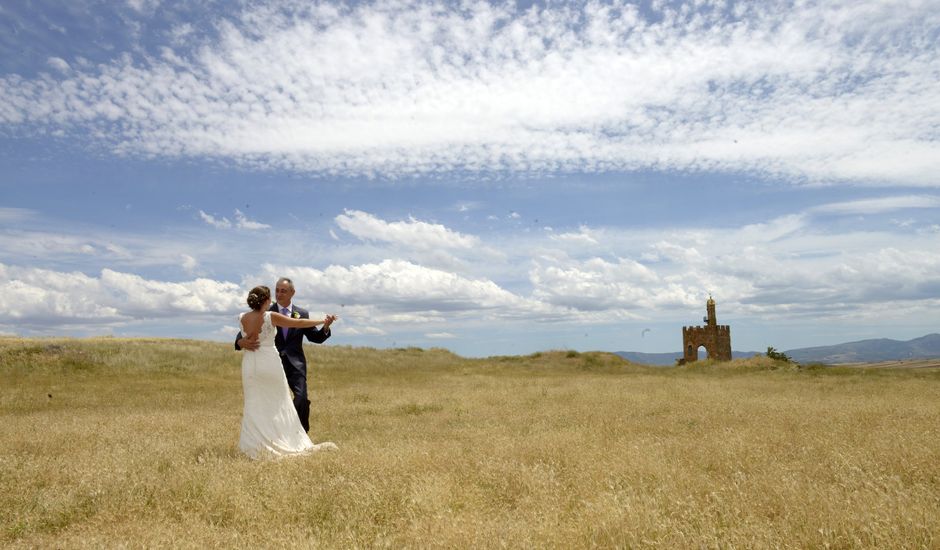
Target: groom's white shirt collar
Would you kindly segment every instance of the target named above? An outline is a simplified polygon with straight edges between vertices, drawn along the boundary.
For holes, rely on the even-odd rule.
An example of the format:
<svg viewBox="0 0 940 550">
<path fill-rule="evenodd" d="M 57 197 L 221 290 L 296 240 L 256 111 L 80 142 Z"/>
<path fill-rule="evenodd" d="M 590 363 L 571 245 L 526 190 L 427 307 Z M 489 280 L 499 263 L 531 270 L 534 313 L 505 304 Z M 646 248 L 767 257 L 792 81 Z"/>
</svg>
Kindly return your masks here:
<svg viewBox="0 0 940 550">
<path fill-rule="evenodd" d="M 285 307 L 287 308 L 288 312 L 292 312 L 293 308 L 293 307 L 292 303 Z M 284 309 L 281 305 L 276 303 L 277 309 L 278 307 L 278 312 L 280 312 Z"/>
</svg>

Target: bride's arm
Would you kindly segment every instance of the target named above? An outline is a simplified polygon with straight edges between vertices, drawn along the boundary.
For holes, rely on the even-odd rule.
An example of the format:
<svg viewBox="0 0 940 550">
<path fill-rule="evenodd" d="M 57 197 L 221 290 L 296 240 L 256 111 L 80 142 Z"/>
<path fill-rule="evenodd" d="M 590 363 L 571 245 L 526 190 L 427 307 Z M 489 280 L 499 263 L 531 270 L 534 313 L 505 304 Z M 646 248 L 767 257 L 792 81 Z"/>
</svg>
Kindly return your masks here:
<svg viewBox="0 0 940 550">
<path fill-rule="evenodd" d="M 278 327 L 297 328 L 311 328 L 324 323 L 326 319 L 309 319 L 291 318 L 276 312 L 272 312 L 270 316 L 273 324 Z"/>
</svg>

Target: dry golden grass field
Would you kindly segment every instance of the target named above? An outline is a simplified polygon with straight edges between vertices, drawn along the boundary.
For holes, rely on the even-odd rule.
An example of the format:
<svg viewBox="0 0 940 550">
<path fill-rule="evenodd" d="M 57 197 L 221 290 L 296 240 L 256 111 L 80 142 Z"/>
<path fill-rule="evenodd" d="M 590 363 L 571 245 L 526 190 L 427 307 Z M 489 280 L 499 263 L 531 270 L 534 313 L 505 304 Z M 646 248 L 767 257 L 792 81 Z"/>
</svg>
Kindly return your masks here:
<svg viewBox="0 0 940 550">
<path fill-rule="evenodd" d="M 648 368 L 602 353 L 552 352 L 519 357 L 461 358 L 442 350 L 382 350 L 328 346 L 310 347 L 313 440 L 334 440 L 341 450 L 271 462 L 251 462 L 236 452 L 241 413 L 240 355 L 228 345 L 181 340 L 0 338 L 0 546 L 16 548 L 131 547 L 508 548 L 940 548 L 940 369 L 797 368 L 762 358 L 678 368 Z"/>
</svg>

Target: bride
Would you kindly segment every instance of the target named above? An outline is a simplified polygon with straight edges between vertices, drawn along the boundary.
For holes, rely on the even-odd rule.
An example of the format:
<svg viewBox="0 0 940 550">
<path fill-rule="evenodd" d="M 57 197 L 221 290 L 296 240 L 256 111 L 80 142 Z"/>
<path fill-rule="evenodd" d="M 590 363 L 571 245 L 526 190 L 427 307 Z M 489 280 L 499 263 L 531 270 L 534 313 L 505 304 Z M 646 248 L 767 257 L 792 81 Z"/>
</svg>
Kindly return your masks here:
<svg viewBox="0 0 940 550">
<path fill-rule="evenodd" d="M 275 344 L 276 327 L 309 328 L 322 324 L 326 320 L 296 319 L 268 310 L 271 302 L 270 289 L 265 286 L 256 286 L 248 295 L 247 302 L 251 310 L 240 315 L 241 332 L 247 336 L 259 335 L 260 346 L 257 351 L 244 351 L 242 366 L 242 376 L 244 396 L 244 408 L 239 445 L 240 450 L 253 459 L 268 457 L 279 457 L 322 450 L 336 450 L 336 445 L 330 442 L 313 444 L 301 424 L 291 399 L 290 391 Z"/>
</svg>

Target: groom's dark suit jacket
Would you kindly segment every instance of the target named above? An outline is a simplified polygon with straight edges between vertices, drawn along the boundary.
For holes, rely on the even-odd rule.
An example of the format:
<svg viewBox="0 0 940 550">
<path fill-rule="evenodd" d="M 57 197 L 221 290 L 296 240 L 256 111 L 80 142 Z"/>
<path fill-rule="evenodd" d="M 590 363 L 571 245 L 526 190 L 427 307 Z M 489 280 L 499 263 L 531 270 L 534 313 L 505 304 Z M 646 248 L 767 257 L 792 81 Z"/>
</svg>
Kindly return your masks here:
<svg viewBox="0 0 940 550">
<path fill-rule="evenodd" d="M 309 401 L 307 395 L 307 385 L 306 381 L 307 365 L 303 349 L 303 339 L 305 335 L 311 342 L 322 343 L 332 335 L 330 329 L 310 328 L 289 328 L 285 340 L 280 327 L 274 327 L 276 331 L 275 346 L 279 353 L 288 383 L 294 397 L 294 404 L 304 428 L 309 431 Z M 290 316 L 308 319 L 309 315 L 308 311 L 293 304 Z M 280 308 L 275 301 L 268 311 L 279 312 Z M 235 349 L 239 351 L 238 341 L 243 335 L 239 332 L 235 340 Z"/>
</svg>

